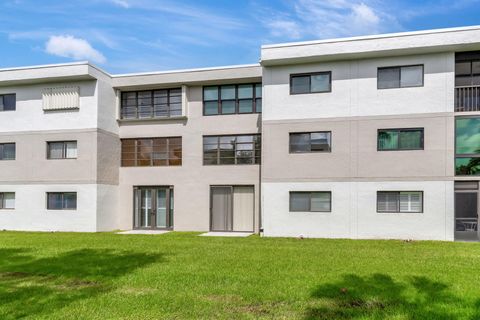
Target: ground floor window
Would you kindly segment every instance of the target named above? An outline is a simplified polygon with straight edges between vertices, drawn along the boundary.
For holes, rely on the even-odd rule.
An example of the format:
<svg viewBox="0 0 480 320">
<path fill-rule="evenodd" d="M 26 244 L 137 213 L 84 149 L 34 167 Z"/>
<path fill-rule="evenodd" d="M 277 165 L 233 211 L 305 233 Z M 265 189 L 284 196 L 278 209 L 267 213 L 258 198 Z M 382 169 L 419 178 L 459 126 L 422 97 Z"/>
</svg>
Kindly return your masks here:
<svg viewBox="0 0 480 320">
<path fill-rule="evenodd" d="M 393 213 L 414 212 L 419 213 L 423 212 L 423 191 L 377 191 L 377 212 L 382 213 Z"/>
<path fill-rule="evenodd" d="M 0 209 L 14 209 L 15 207 L 15 193 L 13 192 L 1 192 L 0 195 Z"/>
<path fill-rule="evenodd" d="M 52 210 L 77 210 L 77 192 L 47 192 L 47 209 Z"/>
<path fill-rule="evenodd" d="M 331 212 L 331 191 L 308 191 L 306 192 L 302 191 L 300 192 L 296 191 L 294 192 L 290 192 L 290 203 L 289 207 L 291 212 Z"/>
</svg>

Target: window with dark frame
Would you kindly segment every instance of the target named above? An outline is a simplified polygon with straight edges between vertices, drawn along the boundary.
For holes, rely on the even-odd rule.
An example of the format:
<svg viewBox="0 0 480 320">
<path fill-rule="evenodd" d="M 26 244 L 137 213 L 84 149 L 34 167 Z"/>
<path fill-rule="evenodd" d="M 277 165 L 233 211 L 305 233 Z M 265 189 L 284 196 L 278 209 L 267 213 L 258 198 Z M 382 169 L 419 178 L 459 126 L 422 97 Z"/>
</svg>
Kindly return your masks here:
<svg viewBox="0 0 480 320">
<path fill-rule="evenodd" d="M 15 111 L 16 109 L 16 94 L 0 94 L 0 112 L 3 111 Z"/>
<path fill-rule="evenodd" d="M 166 118 L 182 116 L 182 88 L 172 88 L 170 89 L 165 89 L 142 91 L 121 92 L 121 119 L 137 119 Z"/>
<path fill-rule="evenodd" d="M 423 191 L 377 191 L 377 213 L 423 213 Z"/>
<path fill-rule="evenodd" d="M 0 192 L 0 209 L 15 209 L 15 193 L 13 192 Z"/>
<path fill-rule="evenodd" d="M 322 131 L 318 132 L 289 133 L 289 153 L 304 153 L 327 152 L 331 152 L 331 131 Z"/>
<path fill-rule="evenodd" d="M 203 165 L 225 165 L 248 164 L 260 164 L 261 158 L 261 138 L 260 134 L 254 134 L 250 135 L 233 135 L 211 136 L 203 136 Z"/>
<path fill-rule="evenodd" d="M 47 143 L 47 159 L 77 159 L 77 141 L 51 141 Z"/>
<path fill-rule="evenodd" d="M 291 191 L 289 194 L 289 212 L 331 212 L 331 191 L 310 191 L 306 192 L 302 191 L 300 192 L 294 191 L 296 192 Z"/>
<path fill-rule="evenodd" d="M 246 114 L 251 113 L 262 113 L 262 83 L 255 83 L 253 84 L 238 84 L 215 86 L 203 86 L 203 115 L 207 116 L 210 115 Z"/>
<path fill-rule="evenodd" d="M 0 160 L 15 160 L 16 156 L 16 144 L 14 143 L 0 143 Z"/>
<path fill-rule="evenodd" d="M 424 150 L 424 128 L 405 128 L 403 129 L 379 129 L 377 135 L 377 151 L 388 151 L 411 150 Z"/>
<path fill-rule="evenodd" d="M 316 93 L 331 92 L 331 72 L 329 71 L 327 72 L 319 72 L 304 74 L 290 74 L 290 94 L 301 94 Z"/>
<path fill-rule="evenodd" d="M 379 67 L 377 71 L 377 88 L 379 89 L 402 88 L 423 86 L 424 78 L 424 65 L 411 65 L 409 66 L 385 67 Z"/>
<path fill-rule="evenodd" d="M 182 165 L 182 137 L 163 137 L 159 138 L 147 138 L 125 139 L 121 139 L 121 166 L 124 167 L 159 166 L 178 166 Z"/>
<path fill-rule="evenodd" d="M 47 210 L 77 210 L 77 192 L 47 192 Z"/>
</svg>

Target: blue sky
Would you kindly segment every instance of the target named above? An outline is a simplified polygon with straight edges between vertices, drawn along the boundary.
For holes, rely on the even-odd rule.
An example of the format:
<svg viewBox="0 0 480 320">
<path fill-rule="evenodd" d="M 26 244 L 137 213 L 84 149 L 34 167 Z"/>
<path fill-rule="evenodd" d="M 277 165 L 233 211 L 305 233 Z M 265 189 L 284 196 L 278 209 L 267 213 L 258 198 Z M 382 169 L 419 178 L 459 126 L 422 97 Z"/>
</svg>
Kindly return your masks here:
<svg viewBox="0 0 480 320">
<path fill-rule="evenodd" d="M 124 73 L 254 63 L 258 62 L 260 46 L 264 44 L 427 29 L 480 24 L 480 0 L 435 1 L 327 0 L 227 0 L 223 1 L 139 0 L 83 0 L 79 1 L 27 0 L 0 0 L 0 67 L 9 67 L 88 60 L 113 73 Z"/>
</svg>

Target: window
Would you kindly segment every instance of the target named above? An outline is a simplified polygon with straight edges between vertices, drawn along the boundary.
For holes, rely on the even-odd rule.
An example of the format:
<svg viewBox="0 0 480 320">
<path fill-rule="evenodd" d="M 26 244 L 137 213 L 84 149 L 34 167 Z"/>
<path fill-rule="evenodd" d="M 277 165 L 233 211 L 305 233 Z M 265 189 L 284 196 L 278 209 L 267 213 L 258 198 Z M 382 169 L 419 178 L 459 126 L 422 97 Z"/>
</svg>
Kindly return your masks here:
<svg viewBox="0 0 480 320">
<path fill-rule="evenodd" d="M 480 144 L 478 138 L 480 135 L 480 117 L 456 117 L 455 134 L 455 163 L 456 175 L 480 175 Z"/>
<path fill-rule="evenodd" d="M 378 130 L 377 147 L 379 151 L 408 150 L 424 150 L 424 128 L 412 128 L 410 129 L 382 129 Z"/>
<path fill-rule="evenodd" d="M 16 156 L 16 144 L 14 143 L 0 143 L 0 160 L 15 160 Z"/>
<path fill-rule="evenodd" d="M 166 138 L 150 138 L 128 139 L 122 139 L 121 142 L 121 165 L 124 167 L 139 166 L 178 166 L 182 164 L 182 137 L 168 137 Z"/>
<path fill-rule="evenodd" d="M 377 89 L 401 88 L 423 86 L 423 81 L 424 69 L 423 65 L 416 65 L 412 66 L 386 67 L 378 68 L 377 85 Z"/>
<path fill-rule="evenodd" d="M 203 136 L 203 161 L 204 165 L 256 164 L 259 164 L 261 157 L 261 137 L 258 133 L 251 135 L 236 135 L 214 136 Z"/>
<path fill-rule="evenodd" d="M 455 66 L 455 86 L 476 86 L 480 85 L 480 60 L 472 60 L 456 61 Z M 477 58 L 478 59 L 478 55 Z"/>
<path fill-rule="evenodd" d="M 42 96 L 43 106 L 43 110 L 51 110 L 74 109 L 78 109 L 80 105 L 80 97 L 79 92 L 80 88 L 76 86 L 63 86 L 65 87 L 44 88 Z"/>
<path fill-rule="evenodd" d="M 318 192 L 290 192 L 290 203 L 289 207 L 291 212 L 331 212 L 331 192 Z"/>
<path fill-rule="evenodd" d="M 322 152 L 331 152 L 331 132 L 325 131 L 326 132 L 294 133 L 290 133 L 289 145 L 290 153 L 299 153 Z"/>
<path fill-rule="evenodd" d="M 262 83 L 257 83 L 255 84 L 223 85 L 224 86 L 209 86 L 203 87 L 203 115 L 221 115 L 234 114 L 257 113 L 262 113 Z"/>
<path fill-rule="evenodd" d="M 14 94 L 0 94 L 0 111 L 12 111 L 16 110 L 16 95 Z"/>
<path fill-rule="evenodd" d="M 47 142 L 47 159 L 77 159 L 77 141 L 58 141 L 56 142 Z"/>
<path fill-rule="evenodd" d="M 0 192 L 0 209 L 14 209 L 15 207 L 15 193 L 13 192 Z"/>
<path fill-rule="evenodd" d="M 331 92 L 331 72 L 316 72 L 318 73 L 302 74 L 292 74 L 290 77 L 290 94 L 301 94 L 314 93 Z"/>
<path fill-rule="evenodd" d="M 47 210 L 77 210 L 77 192 L 47 192 Z"/>
<path fill-rule="evenodd" d="M 171 89 L 167 89 L 148 91 L 126 92 L 122 92 L 121 99 L 121 119 L 137 119 L 160 118 L 165 118 L 182 116 L 182 88 L 173 88 Z"/>
<path fill-rule="evenodd" d="M 397 213 L 410 212 L 419 213 L 423 212 L 423 191 L 377 191 L 377 212 L 382 213 Z"/>
</svg>

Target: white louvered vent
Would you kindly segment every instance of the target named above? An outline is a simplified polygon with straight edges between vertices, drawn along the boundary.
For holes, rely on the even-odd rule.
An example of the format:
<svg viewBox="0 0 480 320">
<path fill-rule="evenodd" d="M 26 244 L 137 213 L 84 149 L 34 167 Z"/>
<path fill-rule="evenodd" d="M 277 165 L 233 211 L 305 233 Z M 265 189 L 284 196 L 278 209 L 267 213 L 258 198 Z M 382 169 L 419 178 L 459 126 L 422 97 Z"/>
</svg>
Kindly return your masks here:
<svg viewBox="0 0 480 320">
<path fill-rule="evenodd" d="M 79 108 L 79 87 L 73 86 L 64 86 L 62 87 L 45 88 L 42 95 L 43 103 L 43 110 L 54 110 L 71 109 L 75 109 Z"/>
</svg>

